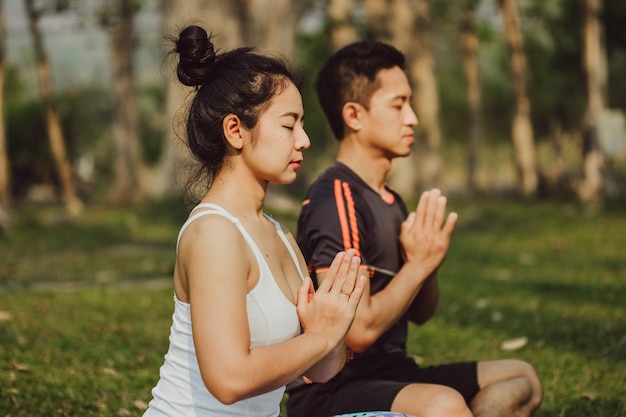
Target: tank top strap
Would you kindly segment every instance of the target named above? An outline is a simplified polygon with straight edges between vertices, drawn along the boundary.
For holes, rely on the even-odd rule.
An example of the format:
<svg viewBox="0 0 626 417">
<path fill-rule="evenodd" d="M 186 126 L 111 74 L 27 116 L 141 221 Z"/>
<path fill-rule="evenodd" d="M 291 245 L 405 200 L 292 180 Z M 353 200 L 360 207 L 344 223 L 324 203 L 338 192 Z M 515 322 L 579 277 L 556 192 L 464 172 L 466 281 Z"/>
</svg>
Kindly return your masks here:
<svg viewBox="0 0 626 417">
<path fill-rule="evenodd" d="M 267 214 L 263 215 L 274 225 L 279 236 L 283 242 L 291 256 L 300 276 L 301 280 L 305 278 L 301 269 L 299 260 L 294 250 L 292 245 L 287 238 L 280 223 Z"/>
<path fill-rule="evenodd" d="M 202 203 L 197 205 L 191 210 L 190 215 L 183 225 L 182 225 L 177 238 L 176 253 L 178 252 L 178 247 L 183 233 L 190 224 L 198 218 L 211 214 L 215 214 L 220 215 L 228 219 L 235 224 L 249 242 L 251 239 L 238 219 L 223 208 L 217 205 L 210 203 Z M 198 209 L 206 208 L 207 210 L 196 212 L 198 210 Z"/>
<path fill-rule="evenodd" d="M 239 219 L 220 206 L 210 203 L 202 203 L 195 206 L 191 211 L 189 217 L 182 226 L 178 235 L 176 248 L 176 252 L 178 252 L 179 243 L 183 233 L 190 224 L 195 220 L 200 217 L 211 214 L 215 214 L 220 215 L 228 219 L 236 225 L 252 249 L 254 254 L 258 262 L 259 258 L 265 262 L 255 242 L 243 226 Z M 300 266 L 299 260 L 291 244 L 288 240 L 279 222 L 274 219 L 270 216 L 264 213 L 264 215 L 274 226 L 279 236 L 288 250 L 302 280 L 304 280 L 304 275 Z M 209 209 L 197 212 L 198 209 Z"/>
</svg>

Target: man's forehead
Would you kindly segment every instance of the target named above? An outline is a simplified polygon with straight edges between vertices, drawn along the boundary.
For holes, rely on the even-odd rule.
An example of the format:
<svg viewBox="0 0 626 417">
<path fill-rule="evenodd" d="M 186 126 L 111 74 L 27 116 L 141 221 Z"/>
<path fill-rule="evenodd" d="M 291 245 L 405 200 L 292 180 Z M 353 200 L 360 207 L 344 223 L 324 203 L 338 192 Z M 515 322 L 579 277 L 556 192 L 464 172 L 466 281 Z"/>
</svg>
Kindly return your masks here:
<svg viewBox="0 0 626 417">
<path fill-rule="evenodd" d="M 398 66 L 390 69 L 381 70 L 377 77 L 377 81 L 378 87 L 374 93 L 374 95 L 385 97 L 387 99 L 392 100 L 398 98 L 406 98 L 410 97 L 412 93 L 411 88 L 405 73 Z"/>
</svg>

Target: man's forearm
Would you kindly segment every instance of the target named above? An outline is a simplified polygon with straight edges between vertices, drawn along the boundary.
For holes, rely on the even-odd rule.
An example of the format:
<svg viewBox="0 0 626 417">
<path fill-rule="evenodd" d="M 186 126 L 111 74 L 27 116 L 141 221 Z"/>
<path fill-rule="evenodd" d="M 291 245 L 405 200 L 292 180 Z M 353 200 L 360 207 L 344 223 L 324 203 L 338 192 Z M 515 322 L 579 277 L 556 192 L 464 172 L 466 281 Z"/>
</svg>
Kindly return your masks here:
<svg viewBox="0 0 626 417">
<path fill-rule="evenodd" d="M 423 324 L 427 321 L 434 315 L 438 302 L 439 294 L 437 276 L 437 271 L 434 271 L 425 282 L 409 308 L 409 319 L 419 325 Z"/>
</svg>

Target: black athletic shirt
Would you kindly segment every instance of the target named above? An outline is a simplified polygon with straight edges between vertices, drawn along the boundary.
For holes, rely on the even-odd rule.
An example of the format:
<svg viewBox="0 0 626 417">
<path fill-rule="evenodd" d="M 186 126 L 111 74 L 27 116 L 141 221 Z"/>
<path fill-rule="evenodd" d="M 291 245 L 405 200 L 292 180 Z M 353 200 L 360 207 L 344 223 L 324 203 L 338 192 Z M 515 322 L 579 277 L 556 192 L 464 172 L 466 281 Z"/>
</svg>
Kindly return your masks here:
<svg viewBox="0 0 626 417">
<path fill-rule="evenodd" d="M 371 294 L 375 294 L 386 286 L 393 278 L 403 264 L 402 253 L 399 237 L 401 225 L 407 216 L 407 209 L 400 196 L 388 187 L 390 197 L 386 201 L 355 173 L 342 163 L 336 163 L 323 173 L 310 187 L 298 220 L 297 241 L 308 264 L 311 276 L 316 286 L 316 272 L 327 270 L 338 252 L 352 248 L 356 249 L 364 265 L 369 269 Z M 346 366 L 355 369 L 359 368 L 359 360 L 370 354 L 385 352 L 386 353 L 406 353 L 407 325 L 407 314 L 384 334 L 366 352 L 354 354 Z"/>
</svg>

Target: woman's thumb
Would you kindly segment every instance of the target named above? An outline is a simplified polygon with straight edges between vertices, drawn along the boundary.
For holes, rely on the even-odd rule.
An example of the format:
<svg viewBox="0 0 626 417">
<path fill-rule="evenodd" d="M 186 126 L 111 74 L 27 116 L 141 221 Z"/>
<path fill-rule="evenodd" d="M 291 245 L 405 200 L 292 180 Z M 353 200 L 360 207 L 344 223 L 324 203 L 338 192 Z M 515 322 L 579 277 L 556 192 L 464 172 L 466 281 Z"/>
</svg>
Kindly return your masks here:
<svg viewBox="0 0 626 417">
<path fill-rule="evenodd" d="M 296 305 L 298 309 L 305 308 L 309 304 L 310 298 L 310 293 L 312 286 L 312 281 L 310 277 L 306 277 L 298 290 L 297 295 Z"/>
</svg>

